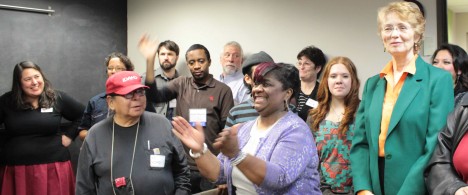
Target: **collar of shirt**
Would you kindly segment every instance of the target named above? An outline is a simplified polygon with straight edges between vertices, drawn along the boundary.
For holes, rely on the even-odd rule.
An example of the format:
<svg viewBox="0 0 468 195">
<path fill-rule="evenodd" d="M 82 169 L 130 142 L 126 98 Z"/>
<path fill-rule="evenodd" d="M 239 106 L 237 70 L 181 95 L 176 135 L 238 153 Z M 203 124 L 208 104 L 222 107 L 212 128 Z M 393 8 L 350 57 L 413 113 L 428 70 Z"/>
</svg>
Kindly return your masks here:
<svg viewBox="0 0 468 195">
<path fill-rule="evenodd" d="M 108 95 L 104 92 L 99 94 L 98 94 L 100 98 L 101 98 L 105 99 L 107 96 Z"/>
<path fill-rule="evenodd" d="M 215 87 L 215 83 L 213 77 L 213 75 L 211 74 L 208 75 L 209 78 L 204 85 L 200 85 L 200 83 L 197 84 L 194 79 L 195 78 L 191 77 L 191 85 L 196 89 L 200 89 L 208 87 L 214 88 Z"/>
<path fill-rule="evenodd" d="M 410 64 L 403 69 L 403 72 L 409 73 L 413 75 L 415 74 L 416 70 L 416 60 L 418 57 L 418 55 L 416 53 L 410 63 Z M 392 60 L 387 63 L 387 64 L 380 73 L 380 78 L 382 78 L 386 75 L 390 73 L 393 73 L 393 67 L 394 61 L 392 58 Z"/>
<path fill-rule="evenodd" d="M 219 81 L 224 82 L 222 83 L 227 83 L 233 81 L 237 81 L 243 79 L 244 75 L 242 74 L 242 70 L 241 72 L 240 70 L 235 73 L 231 75 L 226 75 L 225 77 L 222 73 L 219 77 Z"/>
<path fill-rule="evenodd" d="M 157 68 L 154 72 L 155 77 L 160 77 L 167 81 L 173 80 L 174 79 L 178 77 L 179 77 L 178 71 L 176 70 L 175 69 L 175 74 L 173 78 L 169 79 L 168 76 L 167 78 L 162 69 L 162 68 Z"/>
</svg>

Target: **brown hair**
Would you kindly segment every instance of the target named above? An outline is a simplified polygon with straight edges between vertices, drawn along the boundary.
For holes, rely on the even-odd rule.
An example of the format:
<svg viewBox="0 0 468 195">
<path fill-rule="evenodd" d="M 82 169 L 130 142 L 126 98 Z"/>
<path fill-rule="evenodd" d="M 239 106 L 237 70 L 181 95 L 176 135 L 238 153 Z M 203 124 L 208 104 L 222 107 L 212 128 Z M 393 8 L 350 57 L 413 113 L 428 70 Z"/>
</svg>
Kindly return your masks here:
<svg viewBox="0 0 468 195">
<path fill-rule="evenodd" d="M 21 86 L 22 73 L 25 69 L 29 69 L 29 68 L 37 70 L 41 75 L 43 79 L 44 83 L 44 88 L 39 98 L 39 106 L 42 108 L 48 108 L 53 106 L 56 100 L 56 95 L 55 91 L 52 87 L 50 82 L 43 73 L 41 69 L 38 65 L 31 61 L 24 61 L 15 65 L 13 73 L 13 78 L 11 91 L 12 95 L 13 104 L 19 109 L 32 109 L 33 107 L 30 103 L 25 101 L 24 98 L 25 94 Z"/>
<path fill-rule="evenodd" d="M 342 134 L 345 134 L 349 128 L 349 125 L 354 122 L 355 114 L 360 102 L 359 97 L 359 93 L 360 81 L 359 81 L 356 68 L 354 64 L 349 58 L 345 57 L 334 57 L 329 61 L 325 67 L 323 78 L 319 86 L 317 94 L 317 100 L 319 103 L 317 108 L 309 110 L 309 116 L 312 120 L 311 119 L 310 126 L 312 131 L 318 131 L 320 123 L 325 119 L 326 115 L 330 112 L 331 96 L 328 85 L 328 79 L 330 72 L 332 66 L 338 64 L 343 64 L 347 69 L 350 73 L 351 78 L 352 82 L 350 91 L 349 92 L 344 99 L 345 99 L 345 112 L 340 124 L 339 129 Z"/>
</svg>

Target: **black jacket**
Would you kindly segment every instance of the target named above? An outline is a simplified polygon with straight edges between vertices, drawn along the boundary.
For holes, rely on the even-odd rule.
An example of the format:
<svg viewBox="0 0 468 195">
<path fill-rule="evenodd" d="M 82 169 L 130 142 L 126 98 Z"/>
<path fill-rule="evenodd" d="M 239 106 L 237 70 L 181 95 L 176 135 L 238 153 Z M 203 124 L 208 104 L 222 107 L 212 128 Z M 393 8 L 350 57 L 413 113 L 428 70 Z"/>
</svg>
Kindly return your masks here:
<svg viewBox="0 0 468 195">
<path fill-rule="evenodd" d="M 440 131 L 438 138 L 438 143 L 425 171 L 425 180 L 428 191 L 432 194 L 443 195 L 452 195 L 460 188 L 468 185 L 463 181 L 454 168 L 452 160 L 453 160 L 453 155 L 460 141 L 468 130 L 468 95 L 464 95 L 460 103 L 455 109 L 447 118 L 447 125 Z"/>
</svg>

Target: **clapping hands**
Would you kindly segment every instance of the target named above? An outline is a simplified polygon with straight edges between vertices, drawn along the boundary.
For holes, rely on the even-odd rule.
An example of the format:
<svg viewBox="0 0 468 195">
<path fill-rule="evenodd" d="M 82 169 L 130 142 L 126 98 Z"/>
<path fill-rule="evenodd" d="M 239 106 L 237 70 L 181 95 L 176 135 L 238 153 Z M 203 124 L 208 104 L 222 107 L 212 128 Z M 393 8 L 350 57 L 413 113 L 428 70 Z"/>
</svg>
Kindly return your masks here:
<svg viewBox="0 0 468 195">
<path fill-rule="evenodd" d="M 178 117 L 174 117 L 172 122 L 173 128 L 172 130 L 176 136 L 180 139 L 182 143 L 192 150 L 194 152 L 201 152 L 203 149 L 203 144 L 205 140 L 205 138 L 203 128 L 200 124 L 201 123 L 196 123 L 196 125 L 194 129 L 183 117 L 177 116 Z"/>
<path fill-rule="evenodd" d="M 190 125 L 183 117 L 177 116 L 179 117 L 174 117 L 172 122 L 174 134 L 180 139 L 182 143 L 192 150 L 192 151 L 197 153 L 203 151 L 203 144 L 205 141 L 204 131 L 202 126 L 197 122 L 195 128 Z M 223 130 L 214 141 L 213 147 L 220 150 L 226 157 L 232 158 L 236 156 L 240 151 L 238 143 L 237 134 L 239 124 L 234 126 Z"/>
<path fill-rule="evenodd" d="M 218 138 L 216 138 L 213 147 L 220 150 L 223 154 L 229 158 L 232 158 L 236 156 L 239 152 L 240 151 L 238 143 L 237 134 L 239 125 L 234 125 L 233 127 L 225 129 L 221 132 L 218 134 Z"/>
</svg>

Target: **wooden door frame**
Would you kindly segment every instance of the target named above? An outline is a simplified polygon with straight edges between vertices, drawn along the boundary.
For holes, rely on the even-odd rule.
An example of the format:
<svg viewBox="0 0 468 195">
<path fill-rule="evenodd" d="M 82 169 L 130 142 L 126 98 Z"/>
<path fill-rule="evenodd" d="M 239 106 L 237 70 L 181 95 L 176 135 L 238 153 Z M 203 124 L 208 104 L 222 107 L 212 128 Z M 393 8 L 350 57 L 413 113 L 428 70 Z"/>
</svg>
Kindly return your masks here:
<svg viewBox="0 0 468 195">
<path fill-rule="evenodd" d="M 436 1 L 437 21 L 437 47 L 444 43 L 448 43 L 448 32 L 447 13 L 447 0 L 438 0 Z"/>
</svg>

